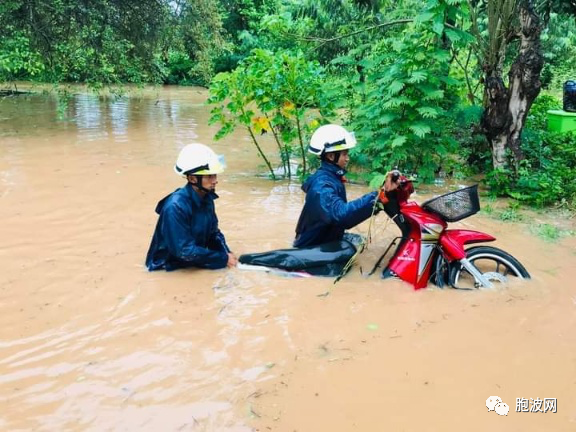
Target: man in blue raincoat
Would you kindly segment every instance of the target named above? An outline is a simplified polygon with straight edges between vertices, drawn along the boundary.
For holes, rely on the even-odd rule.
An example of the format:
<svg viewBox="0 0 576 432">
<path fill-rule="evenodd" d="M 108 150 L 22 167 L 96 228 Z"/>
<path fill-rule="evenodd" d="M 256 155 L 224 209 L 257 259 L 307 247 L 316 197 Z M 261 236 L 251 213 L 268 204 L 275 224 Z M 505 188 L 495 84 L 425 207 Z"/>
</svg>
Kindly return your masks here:
<svg viewBox="0 0 576 432">
<path fill-rule="evenodd" d="M 318 245 L 343 238 L 345 231 L 368 219 L 373 213 L 374 203 L 378 198 L 378 192 L 370 192 L 348 203 L 346 196 L 345 181 L 346 167 L 349 161 L 349 150 L 357 145 L 354 134 L 348 131 L 344 127 L 333 124 L 320 126 L 311 137 L 308 150 L 321 158 L 321 166 L 315 173 L 306 180 L 301 189 L 306 193 L 305 203 L 299 218 L 296 229 L 296 237 L 293 243 L 294 247 L 299 248 Z M 393 182 L 389 173 L 383 188 L 385 192 L 396 189 L 397 183 Z"/>
<path fill-rule="evenodd" d="M 234 267 L 237 263 L 237 259 L 228 246 L 223 233 L 219 230 L 214 201 L 218 197 L 215 192 L 217 176 L 224 168 L 217 155 L 208 147 L 202 144 L 189 144 L 181 150 L 174 169 L 177 174 L 186 178 L 186 184 L 161 200 L 155 209 L 159 217 L 146 258 L 146 265 L 149 271 L 161 269 L 170 270 L 188 267 L 215 269 L 227 267 Z"/>
</svg>

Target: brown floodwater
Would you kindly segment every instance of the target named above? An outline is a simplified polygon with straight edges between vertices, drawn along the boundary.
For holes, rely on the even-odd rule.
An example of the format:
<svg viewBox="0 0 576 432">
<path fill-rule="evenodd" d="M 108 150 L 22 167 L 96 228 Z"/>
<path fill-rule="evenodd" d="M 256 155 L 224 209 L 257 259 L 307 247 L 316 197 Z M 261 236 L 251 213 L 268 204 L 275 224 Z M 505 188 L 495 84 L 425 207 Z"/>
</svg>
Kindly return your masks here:
<svg viewBox="0 0 576 432">
<path fill-rule="evenodd" d="M 188 142 L 199 141 L 210 145 L 227 159 L 227 172 L 219 177 L 217 212 L 229 244 L 237 254 L 289 247 L 304 196 L 296 182 L 266 180 L 262 163 L 247 136 L 240 131 L 215 143 L 204 89 L 161 88 L 135 91 L 133 98 L 101 99 L 80 92 L 63 105 L 50 95 L 0 98 L 0 431 L 383 431 L 575 431 L 576 423 L 576 239 L 568 236 L 551 243 L 533 233 L 543 222 L 574 230 L 574 221 L 536 213 L 513 225 L 482 212 L 455 225 L 487 232 L 499 238 L 495 245 L 518 257 L 534 278 L 491 290 L 468 291 L 429 289 L 415 291 L 405 283 L 364 276 L 397 232 L 383 214 L 376 217 L 372 242 L 351 272 L 336 284 L 325 278 L 294 278 L 243 270 L 148 272 L 143 263 L 157 217 L 153 210 L 157 201 L 183 183 L 171 170 L 179 149 Z M 517 412 L 517 399 L 556 399 L 556 412 Z M 487 410 L 486 399 L 496 394 L 511 408 L 506 417 Z M 349 199 L 367 192 L 366 186 L 349 185 Z M 413 196 L 417 201 L 436 191 L 430 189 Z M 366 234 L 367 221 L 352 231 Z"/>
</svg>

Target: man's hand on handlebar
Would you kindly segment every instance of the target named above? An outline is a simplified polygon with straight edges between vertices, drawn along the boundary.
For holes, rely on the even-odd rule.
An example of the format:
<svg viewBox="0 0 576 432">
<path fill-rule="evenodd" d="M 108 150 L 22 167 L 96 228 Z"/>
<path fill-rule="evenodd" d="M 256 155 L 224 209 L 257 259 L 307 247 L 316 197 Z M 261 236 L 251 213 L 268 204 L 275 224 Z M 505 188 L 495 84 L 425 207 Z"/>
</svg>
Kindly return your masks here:
<svg viewBox="0 0 576 432">
<path fill-rule="evenodd" d="M 378 198 L 378 202 L 382 204 L 386 204 L 390 201 L 386 193 L 396 190 L 400 185 L 401 174 L 398 170 L 394 170 L 387 173 L 386 178 L 379 192 Z"/>
<path fill-rule="evenodd" d="M 394 170 L 389 172 L 388 173 L 384 183 L 382 187 L 385 191 L 385 192 L 389 192 L 394 190 L 398 188 L 400 184 L 401 180 L 401 174 L 398 170 Z"/>
</svg>

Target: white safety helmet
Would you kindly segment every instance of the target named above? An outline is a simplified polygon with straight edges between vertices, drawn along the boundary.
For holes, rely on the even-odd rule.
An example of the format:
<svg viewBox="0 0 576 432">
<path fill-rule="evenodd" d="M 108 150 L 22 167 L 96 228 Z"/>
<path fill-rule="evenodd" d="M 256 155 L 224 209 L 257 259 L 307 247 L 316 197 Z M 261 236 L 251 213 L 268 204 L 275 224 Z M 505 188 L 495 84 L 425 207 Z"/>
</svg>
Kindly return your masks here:
<svg viewBox="0 0 576 432">
<path fill-rule="evenodd" d="M 224 170 L 224 165 L 220 159 L 208 146 L 198 143 L 194 143 L 185 146 L 180 152 L 175 165 L 174 166 L 174 171 L 179 175 L 185 176 L 188 175 L 209 175 L 222 173 Z"/>
<path fill-rule="evenodd" d="M 343 126 L 332 124 L 328 124 L 319 127 L 313 134 L 308 147 L 308 151 L 316 155 L 320 156 L 324 153 L 331 152 L 335 152 L 350 149 L 356 146 L 356 141 L 354 133 L 347 131 Z"/>
</svg>

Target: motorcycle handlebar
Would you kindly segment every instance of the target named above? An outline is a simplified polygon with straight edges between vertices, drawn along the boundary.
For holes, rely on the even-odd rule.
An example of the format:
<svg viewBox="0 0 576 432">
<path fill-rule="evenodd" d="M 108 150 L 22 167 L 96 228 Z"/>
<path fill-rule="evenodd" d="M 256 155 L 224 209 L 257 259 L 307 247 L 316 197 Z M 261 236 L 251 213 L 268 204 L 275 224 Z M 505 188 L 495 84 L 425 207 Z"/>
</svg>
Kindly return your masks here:
<svg viewBox="0 0 576 432">
<path fill-rule="evenodd" d="M 399 202 L 406 202 L 410 196 L 414 191 L 414 187 L 412 181 L 408 178 L 400 173 L 397 169 L 391 172 L 391 182 L 399 184 L 396 190 L 389 194 L 389 198 L 390 198 Z"/>
</svg>

